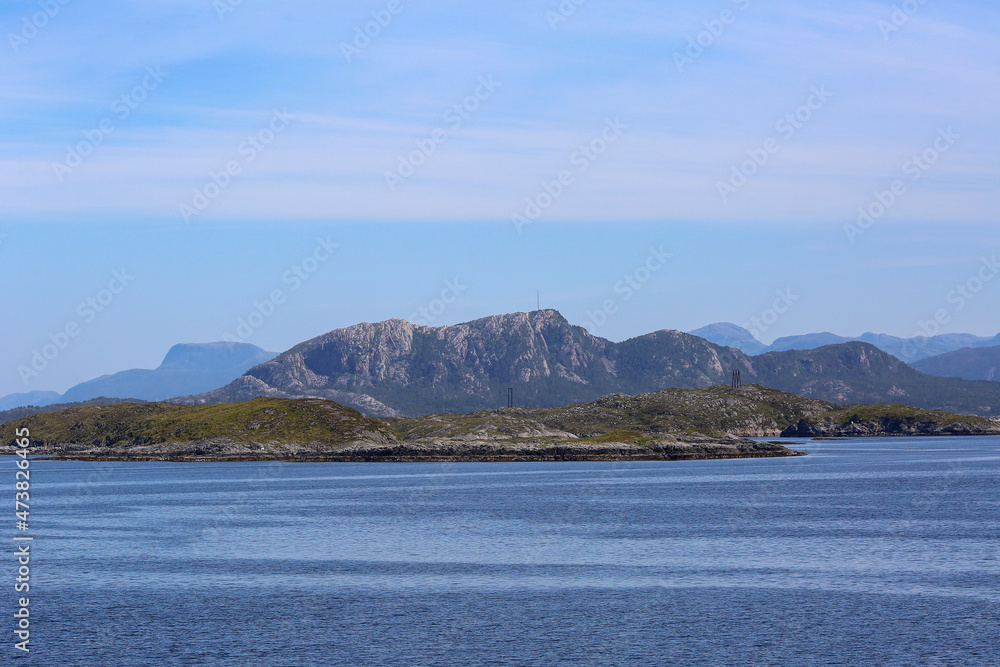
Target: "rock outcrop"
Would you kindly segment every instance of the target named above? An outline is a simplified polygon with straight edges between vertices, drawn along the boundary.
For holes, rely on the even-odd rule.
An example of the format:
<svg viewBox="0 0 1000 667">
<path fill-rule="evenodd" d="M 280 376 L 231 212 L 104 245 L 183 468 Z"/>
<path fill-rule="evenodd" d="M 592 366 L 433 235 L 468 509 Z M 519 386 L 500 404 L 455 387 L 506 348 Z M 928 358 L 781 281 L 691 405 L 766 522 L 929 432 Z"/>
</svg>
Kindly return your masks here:
<svg viewBox="0 0 1000 667">
<path fill-rule="evenodd" d="M 949 435 L 1000 435 L 1000 422 L 980 417 L 959 415 L 940 411 L 918 409 L 903 405 L 863 405 L 845 407 L 804 418 L 784 430 L 781 435 L 785 437 L 858 437 L 881 436 Z"/>
</svg>

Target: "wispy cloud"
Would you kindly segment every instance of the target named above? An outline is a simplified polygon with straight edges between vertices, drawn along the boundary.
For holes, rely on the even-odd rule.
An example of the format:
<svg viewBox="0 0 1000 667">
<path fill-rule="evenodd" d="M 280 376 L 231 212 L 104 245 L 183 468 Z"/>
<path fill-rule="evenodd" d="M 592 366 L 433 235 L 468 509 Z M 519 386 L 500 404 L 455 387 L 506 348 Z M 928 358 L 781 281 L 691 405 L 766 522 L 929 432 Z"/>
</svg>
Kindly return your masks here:
<svg viewBox="0 0 1000 667">
<path fill-rule="evenodd" d="M 210 214 L 222 218 L 500 219 L 610 115 L 626 118 L 631 132 L 591 173 L 589 185 L 562 199 L 549 215 L 552 220 L 658 219 L 836 221 L 857 206 L 942 124 L 957 125 L 965 139 L 893 215 L 981 222 L 999 205 L 994 156 L 1000 148 L 993 115 L 1000 100 L 995 8 L 985 3 L 927 4 L 887 43 L 876 27 L 887 8 L 880 2 L 750 4 L 726 30 L 682 76 L 670 57 L 719 13 L 719 7 L 634 1 L 614 8 L 586 4 L 554 32 L 543 19 L 547 7 L 522 1 L 500 9 L 454 2 L 409 5 L 357 60 L 347 63 L 338 47 L 378 6 L 338 6 L 302 1 L 269 8 L 242 2 L 221 22 L 210 3 L 192 2 L 109 3 L 85 12 L 71 5 L 20 53 L 6 52 L 0 78 L 6 94 L 0 105 L 0 205 L 5 213 L 25 217 L 62 212 L 82 220 L 124 215 L 171 216 L 174 203 L 229 154 L 255 121 L 277 107 L 288 107 L 301 119 Z M 392 196 L 378 188 L 384 172 L 403 149 L 439 123 L 441 113 L 479 77 L 489 73 L 505 83 L 483 111 L 460 129 L 429 165 Z M 712 186 L 745 151 L 774 133 L 774 122 L 797 105 L 810 86 L 823 84 L 836 91 L 835 99 L 740 192 L 737 205 L 721 206 Z M 50 167 L 154 63 L 171 76 L 67 183 L 52 180 Z M 20 20 L 10 8 L 0 18 L 10 28 Z"/>
</svg>

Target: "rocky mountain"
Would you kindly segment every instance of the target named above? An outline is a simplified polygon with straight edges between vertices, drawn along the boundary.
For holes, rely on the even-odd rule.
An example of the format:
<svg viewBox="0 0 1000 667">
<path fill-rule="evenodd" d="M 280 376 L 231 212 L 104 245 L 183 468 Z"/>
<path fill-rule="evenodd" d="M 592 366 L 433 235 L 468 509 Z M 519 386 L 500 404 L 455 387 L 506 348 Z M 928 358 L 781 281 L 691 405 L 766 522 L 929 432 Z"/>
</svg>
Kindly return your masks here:
<svg viewBox="0 0 1000 667">
<path fill-rule="evenodd" d="M 933 376 L 962 378 L 969 380 L 979 380 L 1000 381 L 1000 346 L 978 348 L 966 348 L 921 360 L 911 365 L 919 371 Z"/>
<path fill-rule="evenodd" d="M 277 355 L 247 343 L 218 342 L 202 344 L 178 344 L 170 348 L 160 365 L 155 369 L 132 369 L 105 376 L 76 385 L 60 396 L 59 403 L 81 402 L 98 397 L 136 398 L 148 401 L 162 400 L 174 396 L 208 391 L 230 382 L 251 368 L 272 358 Z"/>
<path fill-rule="evenodd" d="M 752 358 L 755 368 L 764 384 L 787 391 L 826 399 L 836 403 L 905 403 L 915 407 L 986 416 L 1000 416 L 1000 383 L 936 377 L 924 374 L 868 343 L 853 342 L 803 351 L 774 352 Z"/>
<path fill-rule="evenodd" d="M 869 343 L 894 356 L 911 364 L 923 359 L 964 348 L 972 348 L 1000 345 L 1000 334 L 992 338 L 980 337 L 969 334 L 942 334 L 930 337 L 919 337 L 905 338 L 868 332 L 856 337 L 846 337 L 828 332 L 803 334 L 778 338 L 769 345 L 765 345 L 756 339 L 750 331 L 729 323 L 717 323 L 690 332 L 714 343 L 734 347 L 750 354 L 758 354 L 777 351 L 812 350 L 823 346 L 857 341 Z"/>
<path fill-rule="evenodd" d="M 290 398 L 317 397 L 330 399 L 375 416 L 412 416 L 437 412 L 468 412 L 505 405 L 507 388 L 512 388 L 517 406 L 544 407 L 587 401 L 612 393 L 640 394 L 675 387 L 701 387 L 728 383 L 733 369 L 740 369 L 744 381 L 834 402 L 906 402 L 917 406 L 988 415 L 1000 414 L 1000 384 L 925 376 L 870 344 L 855 342 L 805 351 L 774 352 L 751 357 L 736 349 L 717 345 L 696 336 L 666 329 L 617 343 L 591 335 L 586 329 L 570 324 L 554 309 L 493 316 L 453 326 L 426 327 L 399 320 L 360 324 L 330 332 L 305 342 L 252 369 L 232 383 L 211 392 L 171 399 L 184 404 L 220 403 L 247 400 L 260 396 Z"/>
<path fill-rule="evenodd" d="M 388 416 L 414 415 L 435 412 L 465 412 L 497 406 L 512 386 L 518 406 L 549 406 L 589 400 L 614 392 L 640 393 L 645 390 L 676 386 L 689 387 L 722 383 L 743 354 L 676 331 L 660 331 L 616 344 L 570 324 L 554 309 L 487 317 L 454 326 L 426 327 L 399 320 L 360 324 L 333 331 L 300 344 L 253 369 L 226 387 L 198 396 L 173 399 L 183 403 L 209 403 L 245 400 L 258 396 L 296 397 L 315 396 L 334 400 L 369 414 Z"/>
</svg>

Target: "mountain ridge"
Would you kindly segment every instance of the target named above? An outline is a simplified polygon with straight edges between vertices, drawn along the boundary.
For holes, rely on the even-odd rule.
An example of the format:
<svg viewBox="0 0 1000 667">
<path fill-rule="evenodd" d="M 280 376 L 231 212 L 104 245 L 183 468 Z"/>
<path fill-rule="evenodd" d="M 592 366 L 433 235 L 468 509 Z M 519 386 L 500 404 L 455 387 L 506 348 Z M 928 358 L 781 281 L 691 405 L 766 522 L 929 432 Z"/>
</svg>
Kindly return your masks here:
<svg viewBox="0 0 1000 667">
<path fill-rule="evenodd" d="M 975 348 L 1000 345 L 1000 334 L 994 337 L 982 337 L 969 334 L 938 334 L 930 337 L 918 336 L 907 338 L 867 332 L 855 337 L 842 336 L 829 332 L 819 332 L 786 336 L 775 339 L 769 346 L 758 340 L 751 331 L 729 322 L 719 322 L 688 332 L 720 345 L 731 346 L 753 355 L 776 351 L 809 350 L 828 345 L 852 342 L 867 342 L 910 364 L 928 358 L 965 348 Z"/>
<path fill-rule="evenodd" d="M 590 334 L 585 328 L 570 324 L 557 310 L 539 310 L 490 316 L 450 326 L 430 327 L 396 319 L 339 328 L 308 340 L 255 367 L 230 384 L 206 393 L 170 399 L 181 404 L 223 403 L 263 396 L 286 398 L 318 397 L 333 400 L 374 416 L 412 416 L 437 412 L 465 412 L 496 407 L 512 387 L 517 405 L 542 407 L 587 401 L 611 393 L 640 394 L 672 387 L 696 387 L 729 383 L 732 370 L 740 370 L 744 380 L 837 403 L 910 402 L 917 407 L 991 415 L 1000 413 L 1000 384 L 928 377 L 869 343 L 853 342 L 805 351 L 772 352 L 754 356 L 679 331 L 664 329 L 616 343 Z"/>
<path fill-rule="evenodd" d="M 1000 346 L 989 346 L 991 347 L 964 348 L 918 361 L 911 365 L 919 371 L 931 375 L 942 377 L 954 377 L 970 380 L 977 380 L 1000 381 Z"/>
</svg>

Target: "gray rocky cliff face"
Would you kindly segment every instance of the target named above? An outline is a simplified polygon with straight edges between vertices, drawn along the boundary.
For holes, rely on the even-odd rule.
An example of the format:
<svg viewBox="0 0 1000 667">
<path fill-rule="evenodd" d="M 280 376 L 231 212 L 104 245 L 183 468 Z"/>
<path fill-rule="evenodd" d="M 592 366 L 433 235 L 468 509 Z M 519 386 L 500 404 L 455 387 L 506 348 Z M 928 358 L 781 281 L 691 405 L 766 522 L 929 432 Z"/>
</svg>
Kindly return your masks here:
<svg viewBox="0 0 1000 667">
<path fill-rule="evenodd" d="M 487 317 L 467 323 L 442 327 L 418 326 L 399 319 L 376 323 L 365 323 L 339 329 L 300 344 L 268 362 L 254 368 L 236 382 L 207 394 L 180 399 L 182 403 L 245 400 L 255 395 L 294 397 L 314 396 L 332 399 L 373 415 L 392 416 L 425 412 L 425 407 L 441 411 L 458 411 L 498 406 L 508 387 L 515 387 L 517 402 L 530 405 L 561 404 L 565 399 L 588 399 L 619 387 L 612 362 L 606 357 L 610 343 L 568 323 L 557 311 L 547 310 Z"/>
<path fill-rule="evenodd" d="M 1000 414 L 1000 385 L 925 376 L 868 343 L 854 342 L 806 351 L 774 352 L 754 357 L 679 331 L 661 330 L 617 343 L 590 334 L 586 329 L 572 325 L 554 309 L 491 316 L 451 326 L 427 327 L 396 319 L 341 328 L 299 344 L 270 361 L 254 367 L 230 385 L 202 394 L 175 398 L 174 402 L 189 404 L 241 401 L 258 396 L 328 398 L 373 416 L 412 416 L 437 412 L 468 412 L 505 406 L 508 388 L 513 388 L 516 405 L 542 407 L 589 401 L 614 392 L 638 394 L 669 388 L 685 388 L 729 384 L 732 369 L 741 369 L 744 384 L 759 383 L 773 388 L 840 403 L 901 401 L 920 406 L 983 414 Z"/>
</svg>

